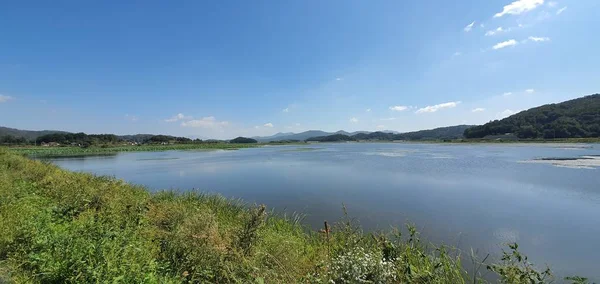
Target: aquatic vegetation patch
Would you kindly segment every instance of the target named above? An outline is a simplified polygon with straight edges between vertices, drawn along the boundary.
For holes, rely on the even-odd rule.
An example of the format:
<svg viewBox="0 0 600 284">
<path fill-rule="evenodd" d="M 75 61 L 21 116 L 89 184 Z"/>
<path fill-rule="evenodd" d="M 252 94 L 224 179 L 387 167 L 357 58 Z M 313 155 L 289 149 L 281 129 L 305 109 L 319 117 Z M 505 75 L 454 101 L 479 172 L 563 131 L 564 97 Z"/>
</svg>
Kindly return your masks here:
<svg viewBox="0 0 600 284">
<path fill-rule="evenodd" d="M 580 169 L 595 169 L 600 167 L 600 156 L 594 155 L 584 155 L 586 156 L 574 157 L 549 157 L 534 159 L 520 162 L 529 163 L 549 164 L 558 167 Z"/>
</svg>

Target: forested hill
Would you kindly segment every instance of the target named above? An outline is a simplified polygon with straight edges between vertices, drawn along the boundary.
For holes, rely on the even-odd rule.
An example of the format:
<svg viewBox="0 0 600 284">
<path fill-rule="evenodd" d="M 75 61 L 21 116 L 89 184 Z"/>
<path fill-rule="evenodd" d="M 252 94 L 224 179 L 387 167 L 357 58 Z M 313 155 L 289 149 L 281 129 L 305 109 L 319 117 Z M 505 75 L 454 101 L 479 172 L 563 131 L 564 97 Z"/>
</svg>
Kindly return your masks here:
<svg viewBox="0 0 600 284">
<path fill-rule="evenodd" d="M 493 135 L 503 135 L 509 133 L 515 134 L 518 138 L 542 138 L 546 139 L 563 138 L 600 137 L 600 94 L 596 94 L 555 104 L 549 104 L 527 110 L 508 117 L 501 120 L 495 120 L 480 126 L 471 127 L 464 132 L 465 138 L 482 138 Z"/>
<path fill-rule="evenodd" d="M 364 133 L 359 133 L 349 136 L 348 135 L 336 134 L 327 136 L 313 137 L 306 140 L 307 141 L 332 142 L 366 140 L 388 141 L 399 140 L 447 140 L 458 139 L 463 138 L 464 130 L 473 126 L 467 125 L 457 125 L 459 126 L 442 127 L 433 129 L 402 133 L 395 134 L 395 133 L 380 132 Z"/>
<path fill-rule="evenodd" d="M 39 131 L 27 130 L 23 130 L 5 127 L 0 126 L 0 137 L 5 136 L 11 136 L 17 138 L 23 138 L 27 140 L 33 140 L 41 136 L 47 135 L 49 134 L 64 133 L 68 133 L 68 132 L 52 130 L 43 130 Z"/>
</svg>

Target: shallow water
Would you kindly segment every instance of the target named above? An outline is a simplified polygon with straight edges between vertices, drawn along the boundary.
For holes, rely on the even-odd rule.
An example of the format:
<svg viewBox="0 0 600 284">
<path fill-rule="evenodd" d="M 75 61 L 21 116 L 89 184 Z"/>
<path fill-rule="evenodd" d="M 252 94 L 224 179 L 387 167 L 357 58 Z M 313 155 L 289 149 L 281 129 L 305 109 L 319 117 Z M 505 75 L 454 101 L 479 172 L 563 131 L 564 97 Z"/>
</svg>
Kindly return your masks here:
<svg viewBox="0 0 600 284">
<path fill-rule="evenodd" d="M 600 258 L 600 168 L 589 162 L 579 168 L 575 162 L 561 163 L 530 161 L 550 157 L 573 158 L 600 154 L 600 145 L 534 145 L 530 144 L 490 145 L 405 144 L 400 143 L 347 143 L 298 146 L 276 146 L 229 151 L 184 151 L 121 153 L 115 156 L 52 159 L 63 168 L 113 176 L 154 189 L 169 189 L 188 190 L 194 188 L 264 204 L 281 211 L 305 213 L 307 222 L 316 228 L 322 225 L 323 220 L 337 220 L 342 214 L 342 203 L 346 205 L 351 216 L 358 217 L 362 225 L 370 230 L 385 229 L 411 222 L 415 223 L 427 239 L 467 249 L 473 247 L 483 252 L 498 252 L 503 243 L 518 241 L 522 251 L 541 264 L 547 263 L 560 275 L 580 274 L 598 281 Z"/>
</svg>

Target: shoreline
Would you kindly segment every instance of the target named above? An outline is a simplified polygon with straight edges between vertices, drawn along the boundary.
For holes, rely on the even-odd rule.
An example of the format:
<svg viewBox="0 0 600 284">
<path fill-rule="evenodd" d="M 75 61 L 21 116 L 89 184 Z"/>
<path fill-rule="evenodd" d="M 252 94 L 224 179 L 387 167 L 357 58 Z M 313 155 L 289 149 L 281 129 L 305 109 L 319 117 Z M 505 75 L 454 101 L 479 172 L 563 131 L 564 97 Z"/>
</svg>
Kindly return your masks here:
<svg viewBox="0 0 600 284">
<path fill-rule="evenodd" d="M 347 278 L 389 283 L 405 283 L 417 280 L 440 283 L 466 283 L 475 280 L 487 281 L 478 273 L 486 273 L 485 267 L 490 264 L 491 272 L 501 278 L 507 277 L 505 268 L 535 278 L 533 267 L 525 271 L 526 261 L 496 262 L 478 260 L 483 266 L 482 271 L 467 271 L 461 263 L 461 252 L 454 248 L 422 241 L 414 226 L 408 225 L 406 229 L 367 234 L 347 216 L 336 223 L 326 223 L 321 231 L 315 231 L 303 224 L 299 216 L 280 216 L 262 206 L 252 206 L 241 201 L 201 192 L 176 193 L 172 191 L 149 192 L 146 188 L 109 177 L 68 171 L 51 164 L 29 159 L 0 148 L 0 232 L 0 278 L 17 282 L 40 281 L 106 282 L 118 279 L 127 282 L 138 282 L 151 279 L 155 282 L 219 282 L 310 283 L 340 282 Z M 510 252 L 520 253 L 516 244 L 511 244 Z"/>
</svg>

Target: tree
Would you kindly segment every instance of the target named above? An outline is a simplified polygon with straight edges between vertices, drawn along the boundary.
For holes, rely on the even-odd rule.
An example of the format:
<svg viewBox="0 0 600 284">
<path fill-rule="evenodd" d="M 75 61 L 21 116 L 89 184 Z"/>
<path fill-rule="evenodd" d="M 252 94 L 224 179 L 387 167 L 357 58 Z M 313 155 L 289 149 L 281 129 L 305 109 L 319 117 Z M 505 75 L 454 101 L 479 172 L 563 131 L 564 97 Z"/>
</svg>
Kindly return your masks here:
<svg viewBox="0 0 600 284">
<path fill-rule="evenodd" d="M 243 144 L 248 143 L 257 143 L 258 141 L 254 139 L 250 138 L 242 137 L 238 137 L 229 141 L 231 142 L 229 143 L 239 143 Z"/>
</svg>

